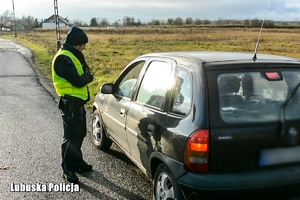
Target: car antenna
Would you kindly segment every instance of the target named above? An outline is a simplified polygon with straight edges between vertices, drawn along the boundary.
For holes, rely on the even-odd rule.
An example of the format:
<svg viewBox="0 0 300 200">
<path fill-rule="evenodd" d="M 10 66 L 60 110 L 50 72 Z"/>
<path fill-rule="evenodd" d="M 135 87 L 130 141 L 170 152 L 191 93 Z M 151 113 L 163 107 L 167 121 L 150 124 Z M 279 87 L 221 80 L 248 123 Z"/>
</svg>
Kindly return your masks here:
<svg viewBox="0 0 300 200">
<path fill-rule="evenodd" d="M 257 59 L 257 53 L 260 40 L 261 33 L 263 28 L 267 13 L 271 4 L 272 0 L 270 0 L 266 10 L 264 18 L 262 22 L 259 34 L 257 43 L 255 49 L 254 56 L 253 54 L 252 60 L 255 62 Z"/>
</svg>

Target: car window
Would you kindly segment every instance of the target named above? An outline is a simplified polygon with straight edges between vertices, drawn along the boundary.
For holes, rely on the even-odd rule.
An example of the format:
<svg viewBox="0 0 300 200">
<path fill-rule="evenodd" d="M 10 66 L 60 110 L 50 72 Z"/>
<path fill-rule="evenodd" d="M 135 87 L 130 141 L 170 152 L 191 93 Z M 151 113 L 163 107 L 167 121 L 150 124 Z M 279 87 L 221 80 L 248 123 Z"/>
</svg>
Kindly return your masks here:
<svg viewBox="0 0 300 200">
<path fill-rule="evenodd" d="M 192 91 L 191 74 L 186 68 L 179 66 L 176 76 L 175 82 L 173 90 L 173 102 L 171 112 L 182 115 L 187 115 L 189 112 L 191 108 Z"/>
<path fill-rule="evenodd" d="M 124 77 L 121 81 L 118 88 L 117 93 L 117 94 L 122 96 L 124 97 L 131 98 L 131 97 L 136 85 L 137 79 L 144 65 L 145 61 L 143 61 L 133 64 L 132 68 Z"/>
<path fill-rule="evenodd" d="M 149 66 L 142 81 L 137 98 L 137 101 L 159 108 L 161 108 L 163 104 L 167 91 L 170 87 L 172 83 L 171 82 L 171 76 L 172 66 L 170 63 L 159 61 L 153 61 Z"/>
<path fill-rule="evenodd" d="M 223 120 L 228 123 L 251 122 L 262 122 L 279 120 L 280 114 L 280 109 L 292 91 L 300 81 L 300 71 L 278 71 L 274 72 L 257 72 L 235 73 L 224 73 L 219 75 L 217 79 L 219 95 L 220 115 Z M 299 113 L 300 95 L 300 91 L 299 89 L 286 107 L 285 114 L 285 119 L 299 119 L 300 117 Z"/>
</svg>

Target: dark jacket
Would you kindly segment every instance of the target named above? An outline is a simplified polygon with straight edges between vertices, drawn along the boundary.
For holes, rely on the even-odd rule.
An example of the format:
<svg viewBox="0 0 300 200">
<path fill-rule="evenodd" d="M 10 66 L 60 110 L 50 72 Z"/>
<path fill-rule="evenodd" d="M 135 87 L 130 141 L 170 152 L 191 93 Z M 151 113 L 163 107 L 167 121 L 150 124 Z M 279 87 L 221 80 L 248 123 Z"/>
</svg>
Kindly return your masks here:
<svg viewBox="0 0 300 200">
<path fill-rule="evenodd" d="M 80 51 L 76 49 L 72 46 L 67 43 L 64 43 L 62 49 L 70 51 L 74 56 L 76 56 L 82 65 L 83 66 L 84 74 L 80 76 L 77 71 L 75 66 L 71 59 L 67 56 L 61 55 L 56 58 L 54 65 L 54 69 L 56 74 L 61 77 L 65 79 L 74 86 L 77 87 L 82 87 L 86 85 L 92 81 L 94 77 L 93 78 L 93 74 L 89 71 L 89 68 L 81 51 Z M 90 100 L 90 93 L 88 99 L 84 102 L 82 102 L 83 104 Z"/>
</svg>

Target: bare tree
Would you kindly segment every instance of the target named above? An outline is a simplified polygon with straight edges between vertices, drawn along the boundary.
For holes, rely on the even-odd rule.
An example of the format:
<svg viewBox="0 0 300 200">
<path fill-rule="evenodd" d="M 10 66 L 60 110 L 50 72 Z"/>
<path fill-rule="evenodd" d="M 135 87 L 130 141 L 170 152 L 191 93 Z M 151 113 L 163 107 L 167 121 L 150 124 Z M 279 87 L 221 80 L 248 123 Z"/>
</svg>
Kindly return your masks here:
<svg viewBox="0 0 300 200">
<path fill-rule="evenodd" d="M 160 25 L 160 20 L 156 19 L 152 19 L 151 23 L 149 24 L 154 25 Z"/>
<path fill-rule="evenodd" d="M 133 17 L 125 16 L 123 18 L 123 26 L 131 26 L 135 25 L 135 19 Z"/>
<path fill-rule="evenodd" d="M 257 18 L 253 18 L 255 19 L 250 20 L 250 25 L 253 27 L 260 27 L 262 23 L 262 21 Z"/>
<path fill-rule="evenodd" d="M 27 30 L 31 30 L 31 29 L 35 28 L 36 23 L 35 20 L 37 20 L 33 17 L 28 15 L 29 16 L 25 16 L 23 15 L 20 21 L 19 19 L 19 23 L 20 22 L 24 25 Z"/>
<path fill-rule="evenodd" d="M 173 23 L 175 24 L 173 25 L 183 25 L 183 19 L 179 17 L 178 17 L 176 18 L 175 19 Z"/>
<path fill-rule="evenodd" d="M 202 23 L 202 21 L 201 20 L 197 18 L 197 19 L 194 20 L 194 24 L 197 25 L 201 25 Z"/>
<path fill-rule="evenodd" d="M 113 23 L 112 24 L 113 26 L 118 28 L 119 27 L 121 26 L 120 20 L 118 20 Z"/>
<path fill-rule="evenodd" d="M 110 26 L 109 25 L 109 23 L 107 18 L 104 18 L 100 19 L 100 20 L 98 25 L 104 27 Z"/>
<path fill-rule="evenodd" d="M 1 14 L 1 21 L 4 25 L 5 24 L 9 21 L 13 20 L 13 11 L 7 10 L 5 12 Z"/>
<path fill-rule="evenodd" d="M 242 24 L 246 26 L 249 26 L 250 24 L 250 20 L 248 19 L 244 19 L 246 20 L 242 20 Z"/>
<path fill-rule="evenodd" d="M 168 18 L 167 21 L 168 24 L 171 25 L 173 24 L 174 20 L 173 18 Z"/>
<path fill-rule="evenodd" d="M 189 25 L 192 24 L 193 24 L 193 19 L 190 17 L 189 17 L 185 19 L 185 24 Z"/>
<path fill-rule="evenodd" d="M 83 25 L 83 21 L 78 19 L 74 19 L 76 20 L 73 20 L 73 25 L 80 27 L 84 26 Z"/>
</svg>

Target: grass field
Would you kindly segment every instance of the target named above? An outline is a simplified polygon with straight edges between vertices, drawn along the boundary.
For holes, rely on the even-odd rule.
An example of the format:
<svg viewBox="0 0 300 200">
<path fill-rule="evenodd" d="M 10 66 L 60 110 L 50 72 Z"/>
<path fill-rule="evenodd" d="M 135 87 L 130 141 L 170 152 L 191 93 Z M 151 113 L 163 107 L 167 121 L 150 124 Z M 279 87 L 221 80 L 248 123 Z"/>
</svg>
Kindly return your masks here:
<svg viewBox="0 0 300 200">
<path fill-rule="evenodd" d="M 89 105 L 93 102 L 93 98 L 99 90 L 99 87 L 105 82 L 112 82 L 129 61 L 142 54 L 152 52 L 170 51 L 193 50 L 226 51 L 253 52 L 258 39 L 259 29 L 255 28 L 181 28 L 163 27 L 161 28 L 126 28 L 111 30 L 98 28 L 94 29 L 90 28 L 85 30 L 89 38 L 89 42 L 85 51 L 83 52 L 91 69 L 94 73 L 96 78 L 90 85 L 91 94 L 92 98 Z M 35 57 L 34 61 L 37 66 L 47 78 L 51 79 L 51 61 L 57 50 L 55 30 L 40 30 L 42 29 L 28 32 L 18 32 L 18 37 L 13 37 L 13 32 L 7 33 L 0 32 L 0 36 L 22 44 L 32 49 L 34 53 Z M 300 59 L 300 39 L 299 35 L 300 29 L 263 29 L 261 35 L 260 43 L 258 52 L 288 56 Z M 60 33 L 62 43 L 66 36 L 67 29 L 63 29 Z"/>
</svg>

